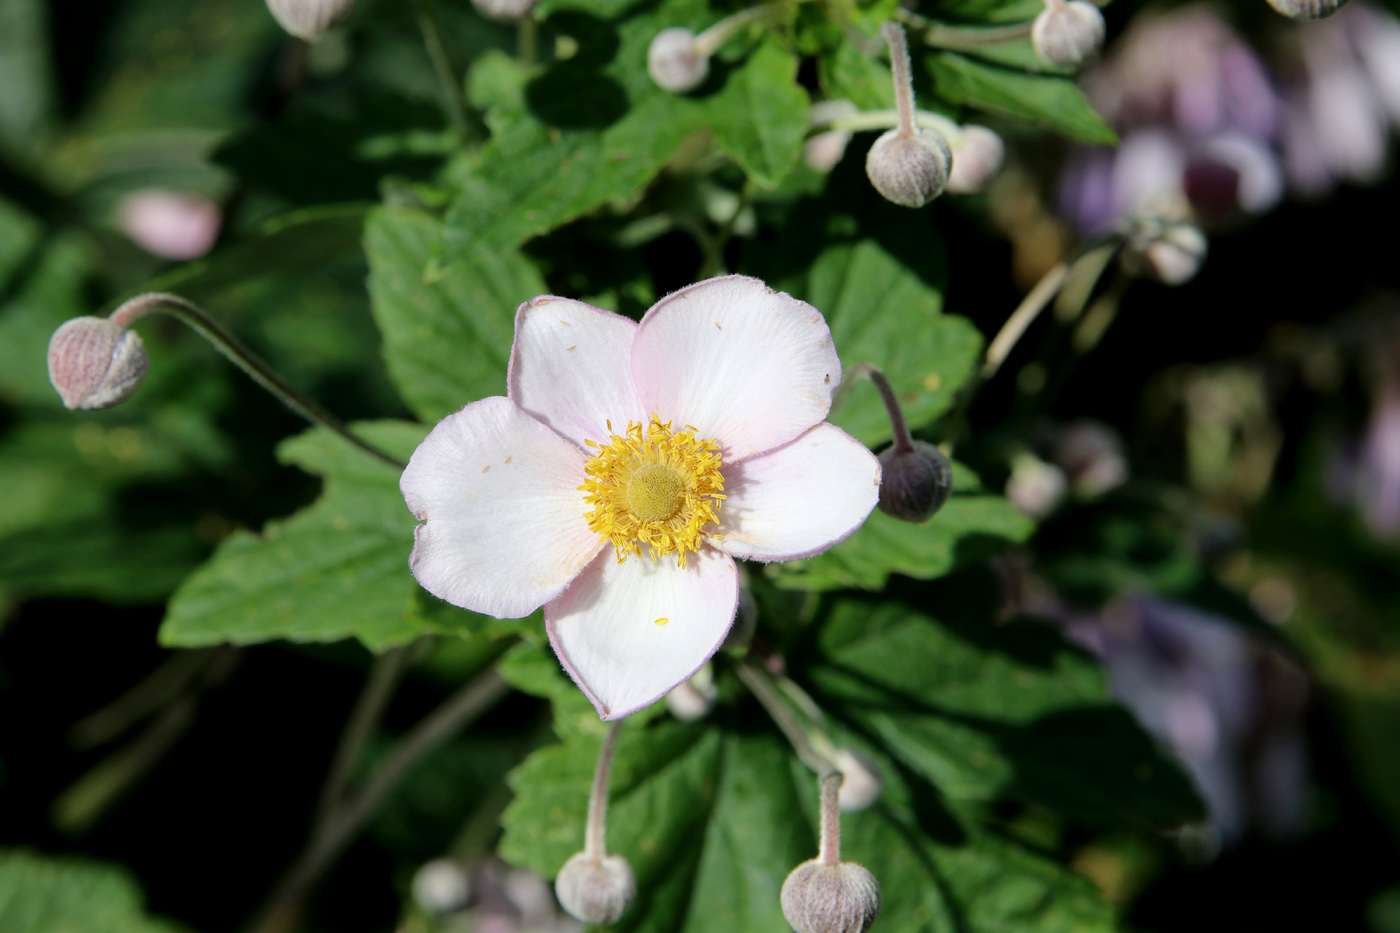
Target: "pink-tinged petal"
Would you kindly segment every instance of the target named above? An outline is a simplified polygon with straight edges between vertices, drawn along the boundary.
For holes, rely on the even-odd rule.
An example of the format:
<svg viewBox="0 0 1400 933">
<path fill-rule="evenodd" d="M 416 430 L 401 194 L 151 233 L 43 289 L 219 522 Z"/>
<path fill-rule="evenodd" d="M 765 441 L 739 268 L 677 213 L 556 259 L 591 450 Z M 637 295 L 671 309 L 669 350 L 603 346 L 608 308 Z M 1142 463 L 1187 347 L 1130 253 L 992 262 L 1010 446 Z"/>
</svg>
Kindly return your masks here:
<svg viewBox="0 0 1400 933">
<path fill-rule="evenodd" d="M 399 483 L 409 508 L 420 520 L 409 565 L 423 588 L 454 605 L 499 618 L 523 617 L 558 595 L 598 552 L 603 540 L 588 529 L 582 492 L 577 488 L 584 480 L 584 455 L 575 447 L 503 397 L 491 397 L 472 403 L 441 421 L 415 451 Z"/>
<path fill-rule="evenodd" d="M 638 324 L 624 317 L 571 299 L 544 296 L 523 304 L 517 312 L 508 379 L 509 397 L 527 412 L 582 448 L 587 439 L 606 444 L 611 432 L 606 425 L 610 419 L 617 433 L 624 432 L 629 420 L 643 421 L 647 415 L 633 382 L 631 371 L 631 346 Z"/>
<path fill-rule="evenodd" d="M 693 675 L 721 646 L 735 616 L 738 594 L 737 570 L 731 556 L 708 548 L 688 555 L 686 569 L 678 568 L 674 554 L 658 560 L 634 556 L 618 565 L 613 547 L 608 546 L 564 593 L 546 606 L 545 613 L 550 642 L 566 670 L 593 703 L 604 720 L 618 719 L 650 704 Z"/>
<path fill-rule="evenodd" d="M 812 556 L 842 541 L 858 528 L 877 504 L 881 474 L 879 460 L 862 444 L 835 426 L 823 422 L 787 445 L 723 468 L 726 498 L 720 507 L 718 537 L 712 542 L 732 555 L 767 561 L 779 561 Z"/>
<path fill-rule="evenodd" d="M 727 463 L 783 445 L 824 420 L 841 379 L 841 368 L 826 321 L 815 308 L 784 293 L 776 293 L 755 278 L 728 276 L 708 280 L 679 290 L 654 305 L 643 318 L 632 346 L 632 371 L 643 402 L 664 419 L 695 426 L 701 437 L 719 440 Z"/>
</svg>

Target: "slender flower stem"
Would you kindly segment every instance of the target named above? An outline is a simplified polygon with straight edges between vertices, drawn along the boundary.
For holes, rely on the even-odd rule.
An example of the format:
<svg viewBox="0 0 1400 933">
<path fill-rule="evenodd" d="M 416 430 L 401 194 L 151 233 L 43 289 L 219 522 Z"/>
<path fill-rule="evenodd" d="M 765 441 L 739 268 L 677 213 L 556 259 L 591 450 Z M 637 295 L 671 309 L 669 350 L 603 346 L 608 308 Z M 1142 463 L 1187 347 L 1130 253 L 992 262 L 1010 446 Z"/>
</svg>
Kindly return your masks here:
<svg viewBox="0 0 1400 933">
<path fill-rule="evenodd" d="M 349 432 L 345 425 L 315 402 L 291 386 L 274 370 L 206 312 L 191 302 L 170 293 L 147 293 L 131 298 L 116 309 L 108 318 L 115 324 L 126 329 L 146 315 L 156 312 L 165 313 L 185 323 L 206 339 L 222 354 L 262 387 L 307 421 L 335 433 L 367 453 L 400 469 L 406 465 L 395 457 Z"/>
<path fill-rule="evenodd" d="M 765 3 L 739 11 L 717 22 L 696 36 L 694 47 L 697 55 L 705 59 L 712 55 L 738 30 L 749 24 L 777 18 L 783 12 L 781 6 Z"/>
<path fill-rule="evenodd" d="M 981 379 L 986 380 L 992 378 L 1021 337 L 1033 322 L 1059 291 L 1069 274 L 1070 266 L 1068 262 L 1062 261 L 1055 264 L 1032 289 L 1007 319 L 989 345 L 981 372 Z"/>
<path fill-rule="evenodd" d="M 896 18 L 906 24 L 925 45 L 952 50 L 974 50 L 985 45 L 1013 41 L 1030 34 L 1032 22 L 1027 22 L 995 27 L 958 27 L 936 22 L 911 11 L 899 7 L 895 13 Z"/>
<path fill-rule="evenodd" d="M 521 64 L 530 67 L 537 63 L 538 54 L 537 49 L 538 25 L 532 10 L 520 18 L 517 24 L 517 54 Z"/>
<path fill-rule="evenodd" d="M 898 116 L 897 132 L 900 137 L 912 137 L 917 131 L 915 103 L 912 84 L 910 57 L 903 26 L 888 20 L 882 27 L 882 32 L 888 44 Z"/>
<path fill-rule="evenodd" d="M 898 453 L 910 453 L 913 449 L 912 437 L 894 389 L 881 369 L 872 363 L 862 363 L 854 366 L 848 374 L 846 382 L 851 382 L 862 377 L 867 378 L 876 386 L 886 407 L 892 430 L 894 447 Z"/>
<path fill-rule="evenodd" d="M 461 81 L 452 62 L 433 0 L 414 0 L 417 17 L 427 51 L 443 94 L 444 107 L 449 121 L 463 140 L 484 139 L 488 133 L 478 117 L 468 106 Z"/>
<path fill-rule="evenodd" d="M 343 852 L 386 796 L 421 758 L 463 728 L 507 693 L 510 688 L 494 669 L 489 669 L 461 688 L 415 726 L 398 744 L 366 784 L 343 805 L 334 811 L 324 825 L 315 829 L 305 849 L 281 880 L 249 928 L 252 933 L 288 933 L 297 928 L 304 899 L 320 877 Z"/>
<path fill-rule="evenodd" d="M 832 771 L 823 775 L 821 779 L 820 827 L 819 860 L 824 866 L 836 866 L 841 862 L 839 792 L 845 776 L 839 771 Z"/>
<path fill-rule="evenodd" d="M 585 835 L 584 851 L 589 858 L 599 860 L 605 858 L 606 816 L 609 793 L 610 776 L 619 735 L 624 719 L 613 723 L 603 743 L 596 767 L 589 801 Z"/>
<path fill-rule="evenodd" d="M 809 134 L 831 131 L 859 132 L 869 130 L 896 128 L 899 124 L 899 111 L 894 109 L 885 110 L 865 111 L 853 115 L 838 117 L 812 124 L 808 129 Z M 963 135 L 962 127 L 950 119 L 928 111 L 915 110 L 914 119 L 918 127 L 936 130 L 951 144 L 959 143 Z"/>
<path fill-rule="evenodd" d="M 837 770 L 830 757 L 819 750 L 805 727 L 795 715 L 769 680 L 767 673 L 748 662 L 740 662 L 735 668 L 737 675 L 764 708 L 791 744 L 799 757 L 813 771 L 824 775 Z"/>
<path fill-rule="evenodd" d="M 367 739 L 378 723 L 403 673 L 409 646 L 402 646 L 385 652 L 375 658 L 363 689 L 356 701 L 339 741 L 318 802 L 314 825 L 324 825 L 338 807 L 342 805 L 344 793 L 353 767 L 359 759 Z"/>
</svg>

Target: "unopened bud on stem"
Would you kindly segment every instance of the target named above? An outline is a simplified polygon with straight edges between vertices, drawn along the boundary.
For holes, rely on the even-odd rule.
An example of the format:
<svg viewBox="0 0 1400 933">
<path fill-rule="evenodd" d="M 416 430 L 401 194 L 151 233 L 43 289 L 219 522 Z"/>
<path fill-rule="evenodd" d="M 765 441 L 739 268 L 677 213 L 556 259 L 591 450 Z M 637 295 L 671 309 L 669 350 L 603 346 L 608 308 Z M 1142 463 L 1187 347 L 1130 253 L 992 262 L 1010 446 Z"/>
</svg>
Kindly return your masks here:
<svg viewBox="0 0 1400 933">
<path fill-rule="evenodd" d="M 87 316 L 69 320 L 57 329 L 50 340 L 47 356 L 50 380 L 69 410 L 104 409 L 120 403 L 133 394 L 144 378 L 149 368 L 149 358 L 138 334 L 107 319 Z"/>
<path fill-rule="evenodd" d="M 1000 170 L 1004 161 L 1005 147 L 1001 137 L 990 129 L 975 125 L 961 126 L 961 134 L 952 145 L 952 163 L 946 186 L 947 192 L 955 194 L 971 194 L 981 192 Z"/>
<path fill-rule="evenodd" d="M 663 89 L 678 93 L 688 92 L 703 83 L 708 74 L 710 58 L 730 36 L 746 25 L 781 15 L 781 8 L 774 4 L 763 3 L 728 16 L 697 35 L 687 28 L 673 27 L 662 30 L 653 40 L 648 50 L 648 73 L 654 82 Z"/>
<path fill-rule="evenodd" d="M 1031 40 L 1035 52 L 1047 63 L 1061 67 L 1077 67 L 1097 52 L 1103 43 L 1106 31 L 1104 19 L 1097 6 L 1084 0 L 1046 0 L 1046 7 L 1032 23 Z"/>
<path fill-rule="evenodd" d="M 315 42 L 326 32 L 347 20 L 353 11 L 354 0 L 267 0 L 269 11 L 286 32 L 308 42 Z"/>
<path fill-rule="evenodd" d="M 887 410 L 894 439 L 892 445 L 879 455 L 882 470 L 878 506 L 885 513 L 900 520 L 916 523 L 926 521 L 943 506 L 951 489 L 952 468 L 945 455 L 932 445 L 912 439 L 901 407 L 892 385 L 878 367 L 868 363 L 857 365 L 851 377 L 866 376 L 877 386 Z"/>
<path fill-rule="evenodd" d="M 797 933 L 864 933 L 874 922 L 880 910 L 881 900 L 878 882 L 869 871 L 859 864 L 840 861 L 838 793 L 842 780 L 841 772 L 834 772 L 822 778 L 821 828 L 822 836 L 819 856 L 798 866 L 789 874 L 781 890 L 780 901 L 785 918 Z"/>
<path fill-rule="evenodd" d="M 878 192 L 890 202 L 917 209 L 937 197 L 945 188 L 952 165 L 952 154 L 946 139 L 934 130 L 917 128 L 908 49 L 903 27 L 893 22 L 886 22 L 881 29 L 889 46 L 899 125 L 879 137 L 868 153 L 866 163 L 867 176 Z"/>
<path fill-rule="evenodd" d="M 622 720 L 613 723 L 601 749 L 589 802 L 584 849 L 566 861 L 556 880 L 555 890 L 561 904 L 570 915 L 585 923 L 612 925 L 626 910 L 636 893 L 635 878 L 628 862 L 620 855 L 608 855 L 605 848 L 606 814 L 610 773 Z"/>
</svg>

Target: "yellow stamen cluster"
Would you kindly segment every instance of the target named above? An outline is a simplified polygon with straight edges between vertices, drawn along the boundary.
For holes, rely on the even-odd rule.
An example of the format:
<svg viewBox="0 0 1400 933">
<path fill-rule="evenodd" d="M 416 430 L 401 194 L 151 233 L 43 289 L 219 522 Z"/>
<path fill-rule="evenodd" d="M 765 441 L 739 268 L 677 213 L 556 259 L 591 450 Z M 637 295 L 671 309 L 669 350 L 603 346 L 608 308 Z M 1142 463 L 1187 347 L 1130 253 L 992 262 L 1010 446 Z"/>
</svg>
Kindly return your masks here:
<svg viewBox="0 0 1400 933">
<path fill-rule="evenodd" d="M 586 463 L 585 500 L 594 510 L 585 514 L 590 530 L 609 538 L 616 548 L 619 564 L 647 547 L 653 560 L 677 552 L 679 566 L 686 567 L 686 551 L 698 551 L 703 539 L 702 528 L 716 521 L 723 489 L 719 444 L 711 439 L 697 440 L 694 426 L 676 433 L 654 413 L 648 423 L 629 422 L 625 435 L 612 434 L 607 446 L 588 440 L 586 444 L 598 452 Z"/>
</svg>

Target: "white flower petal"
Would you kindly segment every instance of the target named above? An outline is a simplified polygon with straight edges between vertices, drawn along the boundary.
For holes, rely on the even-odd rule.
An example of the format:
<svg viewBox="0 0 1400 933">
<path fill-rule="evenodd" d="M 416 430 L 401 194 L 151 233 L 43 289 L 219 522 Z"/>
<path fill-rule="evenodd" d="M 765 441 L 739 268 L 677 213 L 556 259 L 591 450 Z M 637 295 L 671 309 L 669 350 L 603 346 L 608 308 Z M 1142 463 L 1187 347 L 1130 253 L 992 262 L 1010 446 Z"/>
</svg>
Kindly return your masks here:
<svg viewBox="0 0 1400 933">
<path fill-rule="evenodd" d="M 582 492 L 577 488 L 584 480 L 584 454 L 504 397 L 490 397 L 473 403 L 441 421 L 415 451 L 399 484 L 410 510 L 420 519 L 409 565 L 423 588 L 452 604 L 499 618 L 523 617 L 559 594 L 598 552 L 603 540 L 588 529 Z"/>
<path fill-rule="evenodd" d="M 695 425 L 700 437 L 718 440 L 727 463 L 783 445 L 825 419 L 842 374 L 827 323 L 815 308 L 748 277 L 726 275 L 683 288 L 654 305 L 643 318 L 632 345 L 632 371 L 646 409 L 680 425 Z"/>
<path fill-rule="evenodd" d="M 673 554 L 658 561 L 634 555 L 618 565 L 613 547 L 607 547 L 564 593 L 546 606 L 545 615 L 551 643 L 562 664 L 606 720 L 621 718 L 660 699 L 664 694 L 693 675 L 721 646 L 735 616 L 738 595 L 737 568 L 729 555 L 709 548 L 688 555 L 686 569 L 680 569 Z"/>
<path fill-rule="evenodd" d="M 630 363 L 632 343 L 638 324 L 624 317 L 574 300 L 545 296 L 523 304 L 517 313 L 508 380 L 509 397 L 528 413 L 583 448 L 585 439 L 606 444 L 611 433 L 606 424 L 610 418 L 617 433 L 625 431 L 629 420 L 644 421 L 647 415 L 633 382 Z"/>
<path fill-rule="evenodd" d="M 881 474 L 879 460 L 862 444 L 832 424 L 821 423 L 787 445 L 723 468 L 726 498 L 719 509 L 719 538 L 711 542 L 733 555 L 767 561 L 778 561 L 811 556 L 838 543 L 859 528 L 877 503 Z"/>
</svg>

